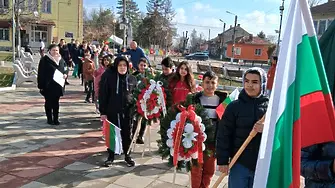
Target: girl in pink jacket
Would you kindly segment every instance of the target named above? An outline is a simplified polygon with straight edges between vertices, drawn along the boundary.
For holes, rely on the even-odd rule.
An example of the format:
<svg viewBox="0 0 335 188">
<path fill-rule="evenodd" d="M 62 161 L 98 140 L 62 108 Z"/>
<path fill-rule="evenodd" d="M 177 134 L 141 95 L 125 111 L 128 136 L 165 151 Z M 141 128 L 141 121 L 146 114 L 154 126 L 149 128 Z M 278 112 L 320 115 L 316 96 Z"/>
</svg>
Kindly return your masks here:
<svg viewBox="0 0 335 188">
<path fill-rule="evenodd" d="M 99 93 L 99 85 L 101 78 L 102 74 L 104 73 L 106 68 L 109 66 L 110 66 L 112 60 L 109 56 L 105 56 L 101 59 L 99 59 L 99 65 L 100 65 L 98 69 L 94 71 L 94 89 L 95 95 L 98 99 Z M 96 112 L 99 113 L 98 108 L 99 107 L 98 104 L 99 104 L 97 100 L 96 101 Z"/>
</svg>

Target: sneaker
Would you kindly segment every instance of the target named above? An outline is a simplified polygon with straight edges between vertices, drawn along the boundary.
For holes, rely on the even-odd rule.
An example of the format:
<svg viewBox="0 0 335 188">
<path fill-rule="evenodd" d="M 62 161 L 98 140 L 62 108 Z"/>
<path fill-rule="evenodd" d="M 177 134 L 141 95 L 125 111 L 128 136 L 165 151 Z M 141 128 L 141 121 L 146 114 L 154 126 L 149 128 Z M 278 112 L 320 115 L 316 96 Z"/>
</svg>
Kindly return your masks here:
<svg viewBox="0 0 335 188">
<path fill-rule="evenodd" d="M 108 161 L 107 159 L 104 163 L 104 167 L 108 167 L 112 166 L 113 161 L 108 159 Z"/>
<path fill-rule="evenodd" d="M 126 156 L 125 157 L 125 162 L 126 162 L 128 167 L 132 167 L 135 166 L 135 163 L 132 158 L 128 155 Z"/>
<path fill-rule="evenodd" d="M 136 144 L 144 144 L 144 142 L 142 138 L 138 138 L 136 141 Z"/>
<path fill-rule="evenodd" d="M 91 102 L 87 99 L 86 98 L 85 103 L 89 103 Z"/>
</svg>

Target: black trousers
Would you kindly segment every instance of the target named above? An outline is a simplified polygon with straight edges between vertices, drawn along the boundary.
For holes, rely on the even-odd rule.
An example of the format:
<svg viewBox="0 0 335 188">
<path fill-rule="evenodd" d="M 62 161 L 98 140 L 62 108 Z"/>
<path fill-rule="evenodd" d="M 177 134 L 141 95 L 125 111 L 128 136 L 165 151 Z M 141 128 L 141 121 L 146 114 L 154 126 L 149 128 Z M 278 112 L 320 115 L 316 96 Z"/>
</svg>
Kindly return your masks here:
<svg viewBox="0 0 335 188">
<path fill-rule="evenodd" d="M 147 120 L 144 118 L 142 118 L 141 127 L 139 133 L 138 138 L 142 138 L 142 140 L 146 129 L 147 124 Z M 137 128 L 138 122 L 136 119 L 133 123 L 132 134 L 134 138 L 135 134 Z"/>
<path fill-rule="evenodd" d="M 109 116 L 107 116 L 107 119 L 112 123 L 117 126 L 121 128 L 121 133 L 123 152 L 126 155 L 131 143 L 131 119 L 129 116 L 129 112 L 128 114 L 126 113 L 124 114 L 120 113 L 119 115 Z"/>
<path fill-rule="evenodd" d="M 59 116 L 59 104 L 60 96 L 46 95 L 44 96 L 45 100 L 45 111 L 48 121 L 53 121 L 58 120 Z"/>
<path fill-rule="evenodd" d="M 87 81 L 88 90 L 87 93 L 86 100 L 89 100 L 92 95 L 92 101 L 96 100 L 95 99 L 94 92 L 94 85 L 93 80 L 89 80 L 91 81 Z"/>
</svg>

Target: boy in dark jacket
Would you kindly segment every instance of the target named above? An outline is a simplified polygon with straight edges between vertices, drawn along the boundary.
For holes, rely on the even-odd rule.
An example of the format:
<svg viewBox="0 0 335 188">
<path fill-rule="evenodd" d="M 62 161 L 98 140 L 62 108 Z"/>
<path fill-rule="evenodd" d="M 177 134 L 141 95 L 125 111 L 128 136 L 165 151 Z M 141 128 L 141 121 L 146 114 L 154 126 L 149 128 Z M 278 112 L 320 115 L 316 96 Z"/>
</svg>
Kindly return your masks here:
<svg viewBox="0 0 335 188">
<path fill-rule="evenodd" d="M 215 152 L 215 140 L 216 136 L 218 120 L 218 116 L 216 112 L 216 108 L 221 104 L 226 97 L 228 93 L 215 91 L 218 85 L 218 77 L 213 71 L 209 71 L 204 74 L 203 79 L 202 85 L 205 91 L 195 94 L 193 99 L 194 103 L 202 105 L 205 109 L 209 118 L 212 120 L 212 125 L 214 126 L 212 134 L 208 134 L 208 139 L 214 140 L 214 142 L 209 144 L 209 149 L 213 151 L 210 156 L 204 155 L 204 163 L 197 166 L 192 166 L 191 173 L 192 188 L 209 188 L 211 180 L 215 172 L 215 155 L 214 157 Z"/>
<path fill-rule="evenodd" d="M 301 154 L 301 174 L 305 179 L 305 188 L 335 188 L 335 142 L 329 142 L 327 143 L 317 144 L 302 149 Z"/>
<path fill-rule="evenodd" d="M 128 166 L 130 167 L 135 165 L 135 163 L 127 152 L 129 148 L 131 141 L 131 122 L 132 118 L 130 114 L 132 106 L 132 101 L 134 89 L 136 88 L 137 83 L 136 78 L 128 73 L 129 69 L 129 63 L 125 57 L 119 57 L 114 60 L 114 65 L 106 70 L 102 76 L 100 83 L 99 92 L 99 110 L 101 114 L 101 121 L 106 119 L 121 129 L 122 148 L 125 155 L 125 160 Z M 109 166 L 114 160 L 114 152 L 108 148 L 109 156 L 104 165 Z"/>
<path fill-rule="evenodd" d="M 172 71 L 173 64 L 173 60 L 169 57 L 167 57 L 163 59 L 161 63 L 162 69 L 162 74 L 160 76 L 160 80 L 161 80 L 167 83 L 169 79 L 170 79 L 173 74 L 173 69 Z"/>
<path fill-rule="evenodd" d="M 217 165 L 219 166 L 219 170 L 223 173 L 228 173 L 228 169 L 229 159 L 233 157 L 254 128 L 257 132 L 261 133 L 263 129 L 263 123 L 259 121 L 266 112 L 268 104 L 268 98 L 265 94 L 267 77 L 263 69 L 259 68 L 251 68 L 244 73 L 243 80 L 243 89 L 240 94 L 238 99 L 230 103 L 225 110 L 223 117 L 219 124 L 218 130 L 216 150 L 217 154 Z M 257 134 L 243 152 L 237 161 L 230 170 L 228 184 L 228 188 L 252 188 L 261 138 L 261 134 Z"/>
</svg>

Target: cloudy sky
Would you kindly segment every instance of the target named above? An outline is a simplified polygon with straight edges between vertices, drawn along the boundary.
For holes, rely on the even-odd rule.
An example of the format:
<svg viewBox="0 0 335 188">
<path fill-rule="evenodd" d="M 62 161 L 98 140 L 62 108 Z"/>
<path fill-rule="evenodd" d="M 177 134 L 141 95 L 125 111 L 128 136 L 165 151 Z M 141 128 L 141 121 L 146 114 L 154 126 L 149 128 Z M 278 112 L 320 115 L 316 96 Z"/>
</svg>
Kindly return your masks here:
<svg viewBox="0 0 335 188">
<path fill-rule="evenodd" d="M 279 7 L 282 3 L 282 0 L 233 0 L 235 1 L 227 0 L 172 0 L 173 7 L 176 11 L 176 15 L 173 21 L 176 25 L 179 35 L 182 35 L 183 31 L 187 31 L 191 32 L 195 28 L 199 33 L 203 33 L 204 37 L 208 38 L 210 29 L 210 38 L 216 37 L 218 33 L 222 32 L 223 24 L 219 19 L 221 19 L 227 24 L 226 28 L 229 28 L 230 25 L 234 25 L 234 16 L 225 12 L 230 11 L 238 16 L 238 23 L 246 30 L 250 33 L 255 34 L 259 33 L 262 29 L 267 35 L 276 35 L 274 30 L 278 30 L 280 21 Z M 84 0 L 84 6 L 89 10 L 96 8 L 102 7 L 115 9 L 116 5 L 116 0 Z M 147 0 L 136 0 L 142 12 L 146 12 L 146 4 Z M 285 0 L 285 7 L 283 23 L 285 26 L 285 22 L 288 8 L 289 8 L 290 0 Z"/>
</svg>

